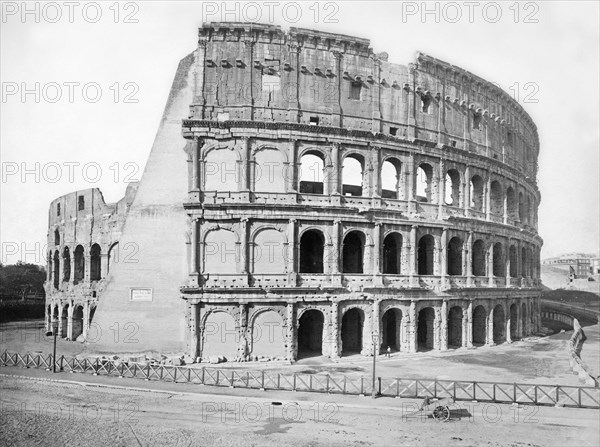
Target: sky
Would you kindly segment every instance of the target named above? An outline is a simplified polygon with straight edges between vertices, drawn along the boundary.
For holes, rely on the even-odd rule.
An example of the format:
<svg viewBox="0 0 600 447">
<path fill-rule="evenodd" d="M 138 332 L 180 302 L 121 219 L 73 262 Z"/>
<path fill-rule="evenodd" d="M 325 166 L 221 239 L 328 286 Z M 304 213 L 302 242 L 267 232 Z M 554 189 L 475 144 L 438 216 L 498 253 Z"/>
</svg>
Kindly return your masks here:
<svg viewBox="0 0 600 447">
<path fill-rule="evenodd" d="M 19 260 L 44 264 L 49 202 L 66 193 L 99 186 L 107 203 L 121 199 L 128 181 L 139 180 L 156 133 L 178 61 L 196 48 L 198 26 L 209 21 L 250 21 L 353 35 L 369 39 L 375 52 L 388 52 L 390 61 L 404 65 L 414 61 L 416 50 L 447 61 L 497 84 L 519 101 L 538 126 L 540 147 L 538 183 L 542 196 L 539 212 L 539 232 L 544 240 L 542 258 L 573 252 L 597 253 L 600 244 L 599 181 L 599 3 L 566 1 L 538 2 L 305 2 L 108 2 L 3 2 L 0 28 L 0 75 L 2 91 L 0 106 L 0 220 L 1 262 L 11 264 Z"/>
</svg>

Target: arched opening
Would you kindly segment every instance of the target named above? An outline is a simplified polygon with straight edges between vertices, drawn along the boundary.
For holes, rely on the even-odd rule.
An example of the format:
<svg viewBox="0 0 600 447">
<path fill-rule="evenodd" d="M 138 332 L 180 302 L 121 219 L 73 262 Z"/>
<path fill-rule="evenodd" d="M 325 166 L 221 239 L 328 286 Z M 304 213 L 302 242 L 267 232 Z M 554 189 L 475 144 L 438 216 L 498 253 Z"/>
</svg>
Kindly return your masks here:
<svg viewBox="0 0 600 447">
<path fill-rule="evenodd" d="M 510 328 L 511 340 L 515 340 L 519 338 L 518 329 L 518 309 L 516 304 L 512 304 L 510 307 Z"/>
<path fill-rule="evenodd" d="M 70 281 L 71 271 L 71 265 L 70 252 L 68 247 L 65 247 L 63 251 L 63 282 L 68 282 Z"/>
<path fill-rule="evenodd" d="M 477 345 L 481 345 L 485 344 L 486 340 L 486 324 L 487 314 L 485 308 L 480 305 L 475 307 L 473 311 L 472 326 L 472 338 L 473 344 Z"/>
<path fill-rule="evenodd" d="M 355 353 L 359 353 L 362 349 L 362 336 L 364 320 L 364 314 L 362 310 L 357 308 L 352 308 L 345 312 L 342 319 L 341 333 L 342 345 L 342 355 L 346 355 Z"/>
<path fill-rule="evenodd" d="M 258 232 L 254 238 L 252 262 L 252 272 L 258 274 L 271 274 L 284 273 L 286 257 L 287 246 L 282 232 L 272 228 L 267 228 Z"/>
<path fill-rule="evenodd" d="M 234 232 L 224 228 L 208 231 L 205 237 L 203 255 L 204 253 L 204 270 L 206 273 L 223 274 L 235 274 L 238 270 L 238 266 L 242 260 L 240 246 L 237 242 L 236 236 Z"/>
<path fill-rule="evenodd" d="M 385 351 L 389 346 L 392 351 L 400 351 L 400 332 L 402 317 L 402 312 L 398 308 L 393 308 L 388 310 L 383 314 L 382 321 L 382 330 L 383 332 L 381 348 Z"/>
<path fill-rule="evenodd" d="M 110 246 L 108 253 L 107 272 L 106 271 L 107 276 L 108 274 L 111 270 L 112 269 L 114 264 L 118 263 L 118 254 L 119 246 L 118 242 L 117 242 Z"/>
<path fill-rule="evenodd" d="M 493 311 L 493 339 L 494 343 L 503 343 L 506 339 L 505 328 L 505 313 L 502 305 L 497 305 Z"/>
<path fill-rule="evenodd" d="M 363 166 L 362 159 L 359 159 L 358 156 L 349 156 L 343 159 L 342 176 L 342 194 L 345 196 L 363 196 Z"/>
<path fill-rule="evenodd" d="M 75 248 L 74 255 L 74 273 L 73 284 L 77 284 L 84 279 L 85 271 L 85 266 L 84 251 L 83 246 L 79 245 Z"/>
<path fill-rule="evenodd" d="M 96 281 L 101 279 L 101 247 L 97 244 L 93 244 L 90 251 L 90 281 Z"/>
<path fill-rule="evenodd" d="M 454 237 L 450 239 L 448 244 L 447 267 L 447 271 L 448 275 L 462 275 L 462 259 L 463 241 L 458 237 Z"/>
<path fill-rule="evenodd" d="M 46 327 L 48 331 L 51 331 L 52 329 L 52 317 L 51 312 L 52 310 L 51 305 L 48 305 L 46 309 Z"/>
<path fill-rule="evenodd" d="M 524 213 L 524 222 L 526 225 L 530 225 L 531 221 L 530 217 L 531 215 L 531 204 L 530 199 L 528 194 L 525 198 Z"/>
<path fill-rule="evenodd" d="M 91 324 L 93 320 L 94 315 L 95 315 L 96 308 L 95 306 L 90 308 L 89 317 L 89 324 Z"/>
<path fill-rule="evenodd" d="M 75 306 L 73 311 L 72 322 L 72 340 L 76 340 L 83 332 L 83 306 Z"/>
<path fill-rule="evenodd" d="M 203 338 L 203 342 L 201 352 L 201 356 L 203 360 L 207 359 L 211 356 L 224 356 L 229 361 L 233 361 L 238 355 L 238 349 L 240 338 L 239 329 L 233 317 L 228 313 L 220 311 L 216 311 L 208 314 L 204 323 L 204 327 L 202 332 Z"/>
<path fill-rule="evenodd" d="M 507 216 L 512 220 L 516 220 L 517 218 L 516 204 L 515 195 L 514 189 L 512 187 L 508 187 L 506 191 L 507 212 Z"/>
<path fill-rule="evenodd" d="M 525 218 L 525 213 L 526 215 L 524 196 L 522 192 L 519 192 L 518 199 L 518 211 L 519 221 L 524 224 Z"/>
<path fill-rule="evenodd" d="M 477 240 L 473 243 L 472 258 L 472 274 L 475 276 L 485 276 L 486 272 L 486 269 L 484 243 L 482 240 Z"/>
<path fill-rule="evenodd" d="M 502 244 L 498 242 L 494 244 L 493 249 L 493 275 L 497 277 L 505 277 L 505 266 L 503 250 Z"/>
<path fill-rule="evenodd" d="M 217 191 L 238 191 L 239 187 L 240 173 L 238 159 L 236 152 L 225 148 L 219 148 L 210 151 L 206 154 L 204 164 L 204 191 L 210 192 Z"/>
<path fill-rule="evenodd" d="M 58 290 L 60 285 L 60 258 L 58 250 L 57 249 L 54 253 L 53 266 L 53 284 L 54 288 Z"/>
<path fill-rule="evenodd" d="M 61 331 L 59 335 L 60 337 L 65 338 L 67 337 L 68 329 L 68 313 L 69 305 L 67 304 L 63 307 L 61 317 Z"/>
<path fill-rule="evenodd" d="M 460 205 L 460 175 L 458 171 L 454 169 L 451 169 L 447 171 L 445 179 L 445 204 L 450 206 L 459 207 Z"/>
<path fill-rule="evenodd" d="M 286 193 L 286 180 L 288 177 L 286 170 L 288 165 L 287 160 L 283 152 L 276 148 L 262 148 L 255 153 L 254 160 L 254 192 L 261 192 Z"/>
<path fill-rule="evenodd" d="M 60 245 L 60 234 L 58 230 L 59 229 L 55 229 L 54 234 L 54 244 L 56 245 Z"/>
<path fill-rule="evenodd" d="M 252 326 L 252 337 L 250 343 L 250 351 L 253 356 L 278 357 L 286 357 L 285 342 L 285 334 L 282 317 L 275 311 L 270 310 L 262 312 L 255 317 Z"/>
<path fill-rule="evenodd" d="M 527 307 L 525 303 L 521 303 L 521 317 L 522 335 L 528 335 L 527 330 Z"/>
<path fill-rule="evenodd" d="M 432 192 L 433 170 L 432 166 L 426 163 L 421 163 L 417 169 L 416 182 L 416 200 L 421 202 L 425 202 L 432 203 Z"/>
<path fill-rule="evenodd" d="M 434 255 L 435 241 L 433 236 L 429 235 L 425 235 L 420 238 L 418 245 L 418 275 L 434 275 Z"/>
<path fill-rule="evenodd" d="M 434 323 L 435 313 L 433 307 L 428 307 L 421 309 L 418 315 L 417 340 L 418 351 L 425 351 L 433 349 L 434 343 Z"/>
<path fill-rule="evenodd" d="M 323 273 L 324 271 L 323 263 L 324 247 L 324 236 L 319 230 L 308 230 L 302 234 L 300 241 L 300 273 Z"/>
<path fill-rule="evenodd" d="M 502 187 L 498 181 L 492 181 L 490 189 L 490 197 L 491 213 L 498 216 L 502 216 L 503 214 L 504 208 L 502 192 Z"/>
<path fill-rule="evenodd" d="M 462 346 L 462 332 L 463 310 L 460 306 L 453 306 L 450 310 L 448 316 L 448 346 L 454 348 L 458 348 Z"/>
<path fill-rule="evenodd" d="M 317 194 L 324 194 L 324 161 L 321 154 L 318 152 L 308 152 L 301 157 L 300 174 L 300 193 Z"/>
<path fill-rule="evenodd" d="M 517 250 L 515 246 L 510 246 L 509 251 L 509 271 L 510 277 L 515 278 L 518 276 L 517 254 Z"/>
<path fill-rule="evenodd" d="M 324 322 L 324 316 L 322 312 L 316 309 L 312 309 L 304 312 L 299 319 L 298 334 L 298 358 L 317 356 L 322 355 L 322 346 Z"/>
<path fill-rule="evenodd" d="M 343 273 L 363 273 L 363 256 L 365 239 L 364 234 L 358 231 L 351 231 L 345 236 L 343 243 L 342 258 L 343 256 Z"/>
<path fill-rule="evenodd" d="M 401 165 L 399 161 L 395 159 L 388 159 L 383 163 L 381 171 L 381 186 L 382 190 L 381 194 L 383 198 L 398 199 L 399 195 L 398 193 L 400 182 Z"/>
<path fill-rule="evenodd" d="M 528 275 L 528 264 L 529 262 L 527 254 L 527 250 L 524 246 L 521 249 L 521 271 L 520 273 L 521 277 L 526 278 Z"/>
<path fill-rule="evenodd" d="M 383 274 L 401 274 L 401 256 L 402 236 L 398 233 L 390 233 L 385 237 L 383 245 Z"/>
<path fill-rule="evenodd" d="M 470 184 L 470 189 L 471 205 L 470 203 L 471 208 L 477 211 L 483 211 L 484 195 L 483 183 L 483 179 L 478 175 L 474 175 L 471 179 Z"/>
</svg>

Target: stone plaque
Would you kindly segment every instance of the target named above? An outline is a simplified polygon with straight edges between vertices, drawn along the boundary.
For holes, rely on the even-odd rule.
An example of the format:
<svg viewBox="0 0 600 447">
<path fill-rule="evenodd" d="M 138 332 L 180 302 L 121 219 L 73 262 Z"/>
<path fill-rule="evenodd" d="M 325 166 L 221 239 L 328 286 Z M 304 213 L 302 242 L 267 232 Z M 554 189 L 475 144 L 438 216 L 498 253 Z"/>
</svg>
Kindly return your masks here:
<svg viewBox="0 0 600 447">
<path fill-rule="evenodd" d="M 153 292 L 153 288 L 131 288 L 130 291 L 130 301 L 152 301 Z"/>
</svg>

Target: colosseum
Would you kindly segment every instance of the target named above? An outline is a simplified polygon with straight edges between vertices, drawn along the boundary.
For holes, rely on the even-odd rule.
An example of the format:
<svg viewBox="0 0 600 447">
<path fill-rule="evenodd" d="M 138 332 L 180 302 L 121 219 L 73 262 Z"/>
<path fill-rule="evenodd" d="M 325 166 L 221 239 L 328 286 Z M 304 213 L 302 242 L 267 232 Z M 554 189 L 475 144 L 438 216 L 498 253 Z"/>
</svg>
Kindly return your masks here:
<svg viewBox="0 0 600 447">
<path fill-rule="evenodd" d="M 205 359 L 216 354 L 235 360 L 261 357 L 294 359 L 321 354 L 333 358 L 351 354 L 372 355 L 376 348 L 404 352 L 466 348 L 510 342 L 540 329 L 540 240 L 536 230 L 540 195 L 536 182 L 539 141 L 535 124 L 519 104 L 497 86 L 465 70 L 419 52 L 408 66 L 389 63 L 387 53 L 374 53 L 366 39 L 305 29 L 241 23 L 210 23 L 200 27 L 198 47 L 179 63 L 163 117 L 139 185 L 132 185 L 121 203 L 105 205 L 98 190 L 70 194 L 51 203 L 47 295 L 48 320 L 60 316 L 62 336 L 86 341 L 89 351 L 117 353 L 155 352 L 184 354 Z M 133 253 L 110 260 L 113 247 L 134 247 Z"/>
</svg>

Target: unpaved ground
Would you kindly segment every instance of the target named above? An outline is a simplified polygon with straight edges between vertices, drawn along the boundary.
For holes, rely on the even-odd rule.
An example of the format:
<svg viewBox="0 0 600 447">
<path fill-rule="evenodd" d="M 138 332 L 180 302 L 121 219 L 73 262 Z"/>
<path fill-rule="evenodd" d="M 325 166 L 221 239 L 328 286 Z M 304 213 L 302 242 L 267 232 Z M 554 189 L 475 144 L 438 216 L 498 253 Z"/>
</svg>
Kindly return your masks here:
<svg viewBox="0 0 600 447">
<path fill-rule="evenodd" d="M 449 422 L 440 423 L 428 418 L 402 416 L 415 406 L 414 401 L 399 399 L 369 399 L 347 396 L 310 395 L 309 400 L 301 393 L 270 392 L 248 397 L 202 394 L 202 386 L 163 384 L 191 394 L 93 387 L 1 376 L 0 380 L 1 402 L 0 445 L 39 446 L 83 445 L 90 446 L 315 446 L 320 445 L 343 446 L 439 445 L 534 446 L 582 446 L 599 444 L 598 411 L 547 407 L 516 407 L 494 404 L 463 404 L 454 408 Z M 155 388 L 157 384 L 138 381 L 141 386 Z M 13 368 L 19 374 L 33 371 Z M 277 399 L 282 405 L 271 405 Z"/>
<path fill-rule="evenodd" d="M 581 385 L 577 375 L 573 374 L 568 360 L 567 343 L 572 331 L 545 337 L 530 337 L 526 340 L 497 346 L 452 350 L 445 352 L 429 352 L 412 354 L 396 353 L 389 358 L 380 355 L 377 360 L 377 375 L 386 378 L 431 378 L 459 380 L 496 381 L 545 384 Z M 333 362 L 324 356 L 302 359 L 292 365 L 277 363 L 230 363 L 218 364 L 220 368 L 268 369 L 274 372 L 322 372 L 371 375 L 372 359 L 355 355 Z M 15 352 L 39 352 L 50 353 L 52 349 L 52 337 L 45 337 L 41 321 L 0 324 L 0 349 Z M 584 327 L 587 338 L 582 353 L 582 359 L 600 375 L 600 334 L 599 325 Z M 58 355 L 83 355 L 85 346 L 81 343 L 58 340 Z"/>
</svg>

